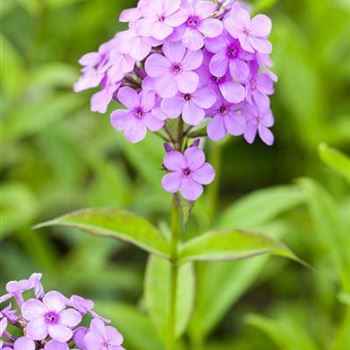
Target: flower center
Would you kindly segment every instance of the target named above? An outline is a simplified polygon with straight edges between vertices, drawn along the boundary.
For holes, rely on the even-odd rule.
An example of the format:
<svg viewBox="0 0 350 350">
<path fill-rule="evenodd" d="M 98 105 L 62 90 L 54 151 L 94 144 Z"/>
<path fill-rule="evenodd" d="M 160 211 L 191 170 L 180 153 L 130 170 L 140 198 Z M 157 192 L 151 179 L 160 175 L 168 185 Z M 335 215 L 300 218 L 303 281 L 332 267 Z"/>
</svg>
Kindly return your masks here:
<svg viewBox="0 0 350 350">
<path fill-rule="evenodd" d="M 176 74 L 180 73 L 181 69 L 181 68 L 180 64 L 173 64 L 171 67 L 171 73 L 172 71 L 175 75 Z"/>
<path fill-rule="evenodd" d="M 222 105 L 219 110 L 220 112 L 220 114 L 224 115 L 228 112 L 229 108 L 225 105 Z"/>
<path fill-rule="evenodd" d="M 185 94 L 184 97 L 185 102 L 186 101 L 190 101 L 192 97 L 190 94 Z"/>
<path fill-rule="evenodd" d="M 190 176 L 192 172 L 191 171 L 189 168 L 185 168 L 183 171 L 183 175 L 186 177 Z"/>
<path fill-rule="evenodd" d="M 200 19 L 198 17 L 192 16 L 187 20 L 187 26 L 192 29 L 194 29 L 198 27 L 200 22 Z"/>
<path fill-rule="evenodd" d="M 53 325 L 58 323 L 60 318 L 59 314 L 55 312 L 51 311 L 51 312 L 46 313 L 44 317 L 46 322 L 46 323 L 51 324 Z"/>
<path fill-rule="evenodd" d="M 227 47 L 227 56 L 231 59 L 236 59 L 238 57 L 239 53 L 239 49 L 235 45 L 231 45 Z"/>
<path fill-rule="evenodd" d="M 138 108 L 135 108 L 134 112 L 134 116 L 138 119 L 142 119 L 144 116 L 144 112 L 142 108 L 140 107 L 136 107 Z"/>
<path fill-rule="evenodd" d="M 165 16 L 164 15 L 160 15 L 158 18 L 158 21 L 162 23 L 165 21 Z"/>
</svg>

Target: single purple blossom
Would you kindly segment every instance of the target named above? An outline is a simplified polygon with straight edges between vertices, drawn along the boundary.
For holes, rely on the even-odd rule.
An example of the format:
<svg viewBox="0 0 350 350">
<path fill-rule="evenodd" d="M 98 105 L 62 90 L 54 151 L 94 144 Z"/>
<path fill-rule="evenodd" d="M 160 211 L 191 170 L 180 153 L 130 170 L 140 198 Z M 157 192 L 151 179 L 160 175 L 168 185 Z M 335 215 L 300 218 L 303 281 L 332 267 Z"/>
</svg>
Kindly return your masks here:
<svg viewBox="0 0 350 350">
<path fill-rule="evenodd" d="M 270 100 L 268 96 L 274 93 L 273 81 L 270 76 L 265 73 L 264 74 L 256 75 L 253 74 L 246 85 L 246 91 L 247 101 L 249 104 L 257 106 L 260 110 L 264 110 L 269 109 L 270 104 Z"/>
<path fill-rule="evenodd" d="M 151 55 L 147 60 L 145 66 L 146 71 L 149 76 L 155 79 L 155 87 L 158 94 L 163 98 L 170 98 L 175 96 L 179 92 L 186 94 L 187 93 L 193 93 L 198 88 L 199 82 L 199 78 L 197 73 L 192 71 L 199 68 L 203 60 L 203 55 L 201 51 L 192 51 L 188 50 L 179 42 L 174 43 L 167 43 L 163 45 L 163 51 L 164 55 L 156 54 Z"/>
<path fill-rule="evenodd" d="M 91 321 L 90 329 L 84 338 L 85 345 L 87 350 L 124 350 L 122 346 L 123 340 L 122 336 L 116 329 L 109 326 L 106 327 L 102 321 L 98 319 L 95 319 Z"/>
<path fill-rule="evenodd" d="M 193 0 L 193 1 L 186 3 L 189 15 L 187 20 L 185 24 L 185 30 L 182 36 L 182 42 L 186 48 L 193 50 L 197 50 L 201 49 L 204 45 L 204 40 L 203 35 L 209 38 L 213 38 L 217 37 L 222 33 L 223 29 L 223 24 L 219 19 L 211 18 L 216 9 L 215 4 L 210 1 L 203 1 Z"/>
<path fill-rule="evenodd" d="M 79 312 L 70 308 L 66 308 L 68 301 L 63 295 L 55 291 L 51 291 L 45 295 L 42 302 L 36 299 L 30 299 L 23 304 L 21 309 L 23 317 L 28 321 L 29 321 L 26 327 L 26 335 L 34 340 L 43 340 L 49 335 L 54 340 L 61 342 L 66 342 L 72 338 L 73 332 L 71 329 L 79 324 L 82 318 Z"/>
<path fill-rule="evenodd" d="M 274 124 L 274 118 L 272 113 L 269 109 L 262 112 L 257 108 L 248 108 L 243 112 L 246 116 L 247 120 L 247 125 L 246 130 L 244 134 L 244 137 L 248 143 L 252 144 L 255 140 L 257 133 L 264 143 L 270 146 L 274 144 L 274 138 L 273 134 L 270 129 Z"/>
<path fill-rule="evenodd" d="M 147 3 L 142 7 L 142 18 L 139 19 L 135 25 L 139 32 L 146 36 L 150 36 L 157 40 L 164 40 L 173 33 L 175 27 L 179 26 L 187 20 L 188 16 L 187 12 L 181 7 L 181 0 L 154 0 L 145 2 Z"/>
<path fill-rule="evenodd" d="M 238 81 L 242 83 L 245 83 L 250 73 L 249 65 L 245 62 L 255 59 L 253 55 L 248 53 L 243 50 L 238 40 L 231 38 L 225 33 L 218 38 L 206 40 L 206 49 L 215 55 L 211 59 L 209 69 L 214 76 L 223 77 L 229 68 L 231 76 Z"/>
<path fill-rule="evenodd" d="M 171 172 L 162 178 L 162 186 L 167 192 L 174 193 L 179 191 L 184 198 L 189 201 L 195 201 L 203 194 L 203 185 L 208 185 L 215 179 L 215 172 L 213 168 L 210 164 L 205 162 L 205 155 L 203 151 L 197 147 L 193 146 L 186 150 L 183 155 L 180 151 L 175 151 L 167 153 L 164 160 L 164 167 Z"/>
<path fill-rule="evenodd" d="M 243 135 L 246 129 L 246 120 L 244 115 L 242 114 L 240 105 L 233 104 L 227 103 L 224 99 L 220 99 L 210 111 L 213 117 L 209 123 L 207 129 L 207 133 L 209 138 L 214 141 L 218 141 L 224 138 L 228 134 L 234 136 L 238 136 Z"/>
<path fill-rule="evenodd" d="M 125 136 L 131 143 L 136 143 L 144 139 L 148 129 L 152 131 L 156 131 L 162 128 L 165 123 L 161 120 L 157 119 L 152 113 L 152 110 L 155 105 L 155 94 L 150 92 L 144 92 L 138 93 L 133 89 L 128 87 L 122 87 L 119 91 L 117 95 L 118 100 L 125 106 L 127 107 L 127 110 L 116 110 L 111 115 L 111 121 L 114 128 L 119 131 L 124 131 Z"/>
<path fill-rule="evenodd" d="M 79 62 L 84 68 L 81 70 L 83 74 L 79 79 L 74 85 L 74 91 L 77 92 L 96 87 L 101 83 L 106 73 L 111 66 L 112 63 L 109 59 L 109 55 L 111 51 L 116 45 L 116 39 L 114 38 L 109 41 L 101 45 L 98 52 L 94 52 L 83 55 L 79 61 Z"/>
<path fill-rule="evenodd" d="M 174 97 L 169 99 L 164 99 L 161 104 L 162 112 L 169 118 L 175 118 L 181 115 L 183 119 L 187 124 L 195 126 L 200 124 L 205 117 L 206 113 L 205 110 L 213 106 L 217 98 L 215 92 L 212 88 L 208 86 L 204 86 L 195 92 L 191 94 L 184 94 L 180 93 Z"/>
<path fill-rule="evenodd" d="M 253 53 L 257 51 L 263 53 L 268 54 L 272 52 L 272 44 L 266 39 L 269 35 L 271 31 L 272 25 L 270 18 L 264 15 L 257 15 L 251 20 L 250 17 L 249 12 L 238 3 L 233 6 L 230 16 L 225 19 L 224 24 L 227 31 L 235 38 L 239 40 L 243 49 L 249 52 Z"/>
</svg>

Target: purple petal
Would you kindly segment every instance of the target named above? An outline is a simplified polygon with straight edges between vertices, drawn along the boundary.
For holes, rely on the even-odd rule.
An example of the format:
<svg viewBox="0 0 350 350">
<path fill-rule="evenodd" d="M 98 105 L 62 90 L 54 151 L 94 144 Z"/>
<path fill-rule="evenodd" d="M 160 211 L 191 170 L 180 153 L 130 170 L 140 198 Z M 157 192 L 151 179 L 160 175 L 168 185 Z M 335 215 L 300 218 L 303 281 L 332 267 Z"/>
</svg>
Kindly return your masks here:
<svg viewBox="0 0 350 350">
<path fill-rule="evenodd" d="M 201 167 L 205 162 L 205 155 L 203 151 L 197 147 L 190 147 L 185 151 L 184 155 L 187 163 L 187 167 L 188 167 L 193 171 Z"/>
<path fill-rule="evenodd" d="M 262 53 L 269 54 L 272 52 L 272 46 L 271 42 L 266 39 L 255 37 L 250 37 L 249 40 L 250 45 L 257 51 Z"/>
<path fill-rule="evenodd" d="M 265 126 L 259 125 L 258 130 L 260 138 L 262 139 L 264 143 L 270 146 L 273 145 L 274 141 L 274 136 L 270 129 L 266 128 Z"/>
<path fill-rule="evenodd" d="M 258 91 L 265 95 L 270 95 L 274 93 L 273 80 L 266 74 L 260 74 L 256 79 L 257 87 Z"/>
<path fill-rule="evenodd" d="M 187 124 L 195 126 L 200 124 L 205 117 L 205 113 L 204 110 L 196 105 L 191 101 L 184 103 L 182 118 Z"/>
<path fill-rule="evenodd" d="M 229 17 L 224 20 L 224 27 L 233 38 L 238 38 L 240 34 L 241 34 L 243 29 L 241 24 L 231 17 Z"/>
<path fill-rule="evenodd" d="M 155 78 L 161 77 L 164 73 L 169 72 L 169 69 L 171 64 L 169 60 L 165 57 L 159 54 L 152 54 L 146 61 L 145 65 L 145 69 L 148 75 Z"/>
<path fill-rule="evenodd" d="M 227 131 L 224 122 L 224 118 L 220 115 L 216 115 L 209 123 L 207 129 L 207 133 L 209 138 L 214 141 L 218 141 L 222 139 L 227 135 Z"/>
<path fill-rule="evenodd" d="M 48 310 L 46 306 L 43 303 L 36 299 L 30 299 L 23 304 L 21 308 L 22 314 L 24 318 L 28 321 L 34 320 L 43 316 Z"/>
<path fill-rule="evenodd" d="M 181 24 L 185 23 L 188 18 L 188 12 L 183 9 L 178 9 L 180 10 L 176 12 L 171 15 L 166 17 L 165 22 L 166 23 L 171 26 L 174 27 L 180 26 Z"/>
<path fill-rule="evenodd" d="M 150 53 L 152 46 L 150 41 L 148 38 L 140 37 L 135 37 L 130 48 L 130 55 L 133 59 L 137 61 L 141 61 Z"/>
<path fill-rule="evenodd" d="M 193 179 L 197 182 L 203 185 L 207 185 L 211 183 L 214 180 L 215 176 L 215 171 L 213 167 L 209 163 L 205 163 L 204 165 L 195 171 L 194 171 L 193 175 Z"/>
<path fill-rule="evenodd" d="M 182 62 L 182 69 L 187 71 L 196 69 L 200 67 L 203 61 L 203 55 L 201 51 L 195 51 L 187 50 L 187 52 Z"/>
<path fill-rule="evenodd" d="M 115 129 L 119 131 L 123 131 L 125 128 L 127 124 L 129 116 L 129 111 L 123 110 L 117 110 L 111 113 L 111 121 L 112 125 Z"/>
<path fill-rule="evenodd" d="M 262 111 L 263 111 L 269 108 L 270 104 L 270 100 L 268 96 L 262 94 L 257 91 L 253 91 L 252 95 L 255 103 L 259 110 Z"/>
<path fill-rule="evenodd" d="M 215 11 L 216 7 L 211 1 L 199 1 L 195 6 L 195 13 L 199 18 L 204 19 L 205 19 L 211 16 L 214 11 Z"/>
<path fill-rule="evenodd" d="M 215 38 L 222 34 L 223 30 L 223 25 L 221 21 L 217 19 L 207 19 L 201 23 L 199 27 L 199 29 L 206 37 L 211 38 Z"/>
<path fill-rule="evenodd" d="M 64 343 L 69 341 L 72 337 L 73 335 L 73 331 L 67 327 L 59 324 L 54 324 L 56 325 L 49 325 L 48 328 L 48 332 L 51 338 L 56 341 Z"/>
<path fill-rule="evenodd" d="M 152 110 L 156 104 L 156 96 L 154 92 L 152 91 L 143 90 L 143 91 L 141 94 L 141 106 L 142 106 L 144 111 L 147 112 Z"/>
<path fill-rule="evenodd" d="M 250 17 L 249 12 L 245 9 L 238 3 L 232 6 L 231 14 L 232 12 L 231 18 L 235 21 L 241 25 L 241 27 L 246 28 L 250 27 Z"/>
<path fill-rule="evenodd" d="M 246 96 L 246 92 L 244 87 L 240 84 L 229 80 L 219 85 L 219 88 L 222 94 L 227 101 L 231 103 L 238 103 L 243 101 L 244 100 Z"/>
<path fill-rule="evenodd" d="M 244 83 L 246 82 L 250 74 L 250 70 L 248 65 L 243 61 L 239 59 L 235 59 L 237 60 L 232 60 L 230 63 L 230 72 L 233 78 L 237 79 L 239 82 Z"/>
<path fill-rule="evenodd" d="M 251 24 L 251 34 L 255 36 L 262 37 L 266 37 L 271 33 L 272 25 L 271 19 L 265 15 L 259 14 L 252 19 Z"/>
<path fill-rule="evenodd" d="M 80 322 L 82 318 L 81 314 L 77 311 L 73 309 L 70 308 L 70 309 L 63 310 L 60 314 L 60 323 L 71 328 L 72 328 L 78 325 Z"/>
<path fill-rule="evenodd" d="M 94 319 L 91 321 L 90 328 L 91 330 L 95 332 L 93 333 L 100 335 L 102 339 L 103 338 L 106 338 L 107 332 L 106 334 L 106 329 L 105 325 L 103 321 L 99 319 Z"/>
<path fill-rule="evenodd" d="M 140 18 L 142 14 L 139 8 L 132 8 L 130 9 L 126 9 L 121 12 L 119 19 L 120 22 L 133 22 Z"/>
<path fill-rule="evenodd" d="M 186 71 L 179 74 L 176 78 L 177 86 L 179 91 L 185 94 L 187 93 L 191 94 L 192 93 L 196 90 L 199 84 L 199 75 L 194 72 L 190 71 Z"/>
<path fill-rule="evenodd" d="M 124 133 L 127 140 L 132 143 L 137 143 L 143 140 L 146 136 L 147 130 L 145 126 L 142 121 L 131 118 L 127 124 L 124 130 Z"/>
<path fill-rule="evenodd" d="M 216 39 L 211 38 L 207 38 L 205 41 L 205 46 L 208 51 L 212 53 L 224 52 L 229 42 L 226 35 L 222 35 L 218 38 L 214 38 Z"/>
<path fill-rule="evenodd" d="M 152 36 L 157 40 L 161 41 L 165 39 L 172 34 L 174 30 L 173 27 L 172 27 L 165 22 L 160 22 L 158 21 L 154 23 L 152 29 Z"/>
<path fill-rule="evenodd" d="M 180 172 L 173 172 L 168 174 L 163 177 L 162 182 L 162 186 L 167 192 L 171 193 L 175 193 L 179 190 L 183 180 L 183 176 L 182 172 L 178 171 Z"/>
<path fill-rule="evenodd" d="M 95 66 L 99 63 L 101 58 L 100 54 L 96 52 L 91 52 L 93 53 L 88 53 L 82 56 L 79 61 L 79 64 L 83 66 L 88 66 L 92 67 Z"/>
<path fill-rule="evenodd" d="M 26 327 L 26 335 L 32 339 L 35 340 L 42 340 L 46 338 L 48 334 L 48 329 L 44 319 L 43 318 L 39 318 L 29 322 Z"/>
<path fill-rule="evenodd" d="M 222 53 L 218 53 L 213 56 L 210 62 L 209 69 L 210 69 L 210 73 L 217 77 L 223 77 L 227 71 L 228 65 L 228 60 L 226 55 Z"/>
<path fill-rule="evenodd" d="M 178 88 L 176 80 L 176 77 L 168 73 L 165 73 L 164 75 L 155 81 L 155 87 L 158 94 L 163 98 L 170 98 L 174 97 L 177 93 L 178 92 Z"/>
<path fill-rule="evenodd" d="M 168 59 L 170 62 L 180 64 L 183 60 L 186 53 L 186 49 L 182 44 L 181 42 L 177 42 L 173 43 L 174 42 L 169 42 L 164 44 L 162 49 L 164 53 L 164 54 Z M 169 67 L 170 67 L 170 63 L 169 62 Z"/>
<path fill-rule="evenodd" d="M 204 45 L 204 41 L 203 36 L 198 30 L 188 28 L 184 34 L 182 38 L 182 42 L 186 48 L 187 48 L 194 51 L 197 50 L 201 49 Z"/>
<path fill-rule="evenodd" d="M 242 34 L 240 34 L 238 38 L 242 48 L 249 53 L 255 54 L 255 50 L 251 44 L 251 37 L 244 33 Z"/>
<path fill-rule="evenodd" d="M 163 99 L 161 103 L 161 109 L 164 114 L 168 118 L 169 118 L 173 119 L 179 117 L 182 112 L 183 107 L 184 103 L 184 99 L 182 95 L 178 94 L 173 98 L 167 99 Z"/>
<path fill-rule="evenodd" d="M 101 74 L 94 69 L 91 69 L 83 74 L 79 79 L 74 85 L 74 90 L 75 92 L 79 92 L 85 90 L 96 87 L 100 84 L 104 76 L 105 75 Z"/>
<path fill-rule="evenodd" d="M 217 96 L 215 92 L 211 87 L 207 86 L 206 86 L 197 90 L 192 96 L 192 101 L 198 106 L 204 109 L 208 109 L 214 105 L 217 99 Z"/>
<path fill-rule="evenodd" d="M 144 121 L 145 125 L 150 131 L 154 132 L 160 130 L 164 125 L 164 121 L 161 120 L 157 118 L 151 113 L 147 113 L 144 117 Z"/>
<path fill-rule="evenodd" d="M 69 350 L 68 344 L 60 342 L 54 340 L 50 340 L 45 346 L 44 350 Z"/>
<path fill-rule="evenodd" d="M 167 170 L 174 171 L 181 171 L 186 168 L 187 165 L 186 160 L 183 154 L 178 151 L 174 151 L 167 153 L 164 159 L 164 165 Z"/>
<path fill-rule="evenodd" d="M 249 122 L 248 122 L 246 130 L 244 134 L 244 137 L 248 143 L 252 144 L 254 141 L 256 137 L 257 131 L 257 126 L 256 122 L 252 121 L 251 121 Z"/>
<path fill-rule="evenodd" d="M 203 191 L 203 186 L 198 183 L 190 178 L 184 178 L 180 190 L 183 197 L 185 199 L 189 201 L 194 201 L 196 200 L 202 195 Z"/>
<path fill-rule="evenodd" d="M 106 326 L 107 338 L 108 338 L 111 345 L 114 346 L 118 346 L 122 344 L 124 340 L 123 337 L 115 328 L 108 326 L 107 328 Z"/>
<path fill-rule="evenodd" d="M 169 1 L 161 1 L 162 9 L 166 15 L 172 14 L 177 11 L 180 7 L 181 3 L 181 0 L 173 0 Z"/>
<path fill-rule="evenodd" d="M 239 136 L 244 134 L 246 129 L 246 121 L 245 117 L 241 114 L 237 112 L 235 112 L 225 117 L 224 121 L 226 128 L 231 135 L 235 136 Z"/>
<path fill-rule="evenodd" d="M 98 92 L 93 95 L 91 99 L 91 111 L 93 112 L 97 112 L 103 114 L 107 112 L 108 106 L 112 99 L 113 95 L 113 93 L 111 93 L 106 89 L 103 90 Z"/>
<path fill-rule="evenodd" d="M 118 92 L 117 97 L 120 103 L 127 107 L 128 109 L 132 109 L 140 105 L 140 97 L 137 92 L 133 89 L 129 87 L 122 87 Z"/>
<path fill-rule="evenodd" d="M 36 346 L 34 341 L 31 339 L 27 337 L 23 336 L 23 337 L 17 339 L 14 344 L 14 350 L 35 350 Z"/>
</svg>

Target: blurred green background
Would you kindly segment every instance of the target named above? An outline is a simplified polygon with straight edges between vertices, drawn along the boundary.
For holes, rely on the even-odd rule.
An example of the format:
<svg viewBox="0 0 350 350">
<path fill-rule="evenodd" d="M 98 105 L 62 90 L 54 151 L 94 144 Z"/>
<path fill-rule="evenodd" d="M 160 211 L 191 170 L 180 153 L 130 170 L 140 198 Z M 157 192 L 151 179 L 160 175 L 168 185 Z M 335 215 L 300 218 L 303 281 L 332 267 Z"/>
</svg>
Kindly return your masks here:
<svg viewBox="0 0 350 350">
<path fill-rule="evenodd" d="M 272 103 L 276 121 L 276 143 L 271 149 L 258 142 L 251 146 L 239 139 L 217 146 L 207 145 L 212 160 L 220 168 L 220 179 L 197 205 L 187 235 L 193 235 L 210 226 L 231 225 L 254 229 L 282 237 L 300 257 L 312 265 L 315 272 L 279 258 L 253 259 L 251 264 L 216 264 L 198 283 L 205 283 L 189 329 L 190 349 L 200 348 L 205 340 L 205 349 L 218 350 L 233 349 L 350 350 L 350 261 L 350 210 L 349 171 L 331 150 L 321 146 L 322 161 L 319 155 L 319 144 L 323 143 L 350 154 L 350 4 L 348 0 L 258 0 L 252 3 L 254 12 L 264 11 L 273 18 L 274 70 L 279 77 Z M 171 199 L 160 187 L 162 151 L 161 141 L 150 136 L 142 144 L 130 145 L 110 127 L 108 115 L 100 116 L 89 111 L 90 92 L 74 94 L 71 87 L 79 75 L 78 58 L 86 52 L 93 51 L 122 27 L 118 22 L 118 15 L 123 8 L 135 6 L 135 0 L 4 0 L 2 4 L 1 65 L 2 92 L 1 237 L 1 287 L 8 280 L 23 278 L 35 271 L 43 271 L 46 287 L 59 289 L 68 294 L 78 293 L 101 301 L 101 306 L 125 334 L 128 350 L 157 350 L 161 348 L 151 324 L 144 315 L 143 280 L 146 255 L 124 244 L 96 239 L 68 229 L 32 230 L 34 224 L 78 208 L 103 206 L 129 209 L 163 226 L 166 219 Z M 214 285 L 206 290 L 205 279 Z"/>
</svg>

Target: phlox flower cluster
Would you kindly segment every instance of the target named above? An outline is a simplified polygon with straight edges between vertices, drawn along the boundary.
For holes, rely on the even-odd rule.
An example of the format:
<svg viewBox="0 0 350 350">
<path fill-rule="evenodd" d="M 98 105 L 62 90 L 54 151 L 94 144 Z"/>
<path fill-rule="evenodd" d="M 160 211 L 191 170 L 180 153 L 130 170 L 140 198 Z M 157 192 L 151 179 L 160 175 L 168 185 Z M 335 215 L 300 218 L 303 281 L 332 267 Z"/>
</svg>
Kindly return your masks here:
<svg viewBox="0 0 350 350">
<path fill-rule="evenodd" d="M 46 293 L 41 283 L 42 274 L 34 273 L 29 279 L 9 282 L 6 286 L 7 293 L 0 297 L 0 350 L 66 350 L 70 349 L 81 350 L 122 350 L 123 337 L 116 329 L 108 325 L 109 321 L 96 314 L 93 310 L 95 304 L 90 300 L 78 296 L 66 297 L 57 291 L 50 291 Z"/>
<path fill-rule="evenodd" d="M 128 29 L 118 33 L 109 41 L 101 45 L 98 51 L 84 55 L 80 60 L 82 75 L 74 87 L 76 91 L 100 87 L 100 91 L 94 94 L 91 100 L 91 110 L 105 114 L 112 100 L 122 105 L 111 113 L 111 123 L 117 131 L 123 132 L 128 141 L 136 144 L 144 139 L 148 131 L 154 132 L 166 139 L 172 145 L 173 151 L 166 155 L 164 167 L 171 172 L 163 180 L 163 186 L 168 192 L 180 191 L 186 200 L 196 200 L 203 191 L 198 187 L 213 180 L 213 175 L 201 182 L 188 175 L 189 166 L 185 162 L 193 163 L 188 156 L 198 152 L 188 148 L 188 140 L 195 129 L 204 129 L 209 139 L 218 141 L 228 136 L 243 136 L 248 143 L 253 143 L 258 135 L 266 145 L 273 145 L 274 137 L 270 129 L 275 122 L 270 107 L 270 97 L 274 92 L 274 83 L 278 78 L 268 69 L 273 65 L 270 57 L 272 46 L 268 38 L 272 28 L 271 20 L 267 16 L 259 14 L 252 18 L 246 7 L 238 1 L 182 0 L 140 0 L 136 8 L 125 10 L 120 14 L 120 21 L 128 25 Z M 174 119 L 178 120 L 182 128 L 181 135 L 173 132 Z M 182 168 L 183 181 L 171 173 Z M 169 168 L 169 158 L 172 164 Z"/>
</svg>

